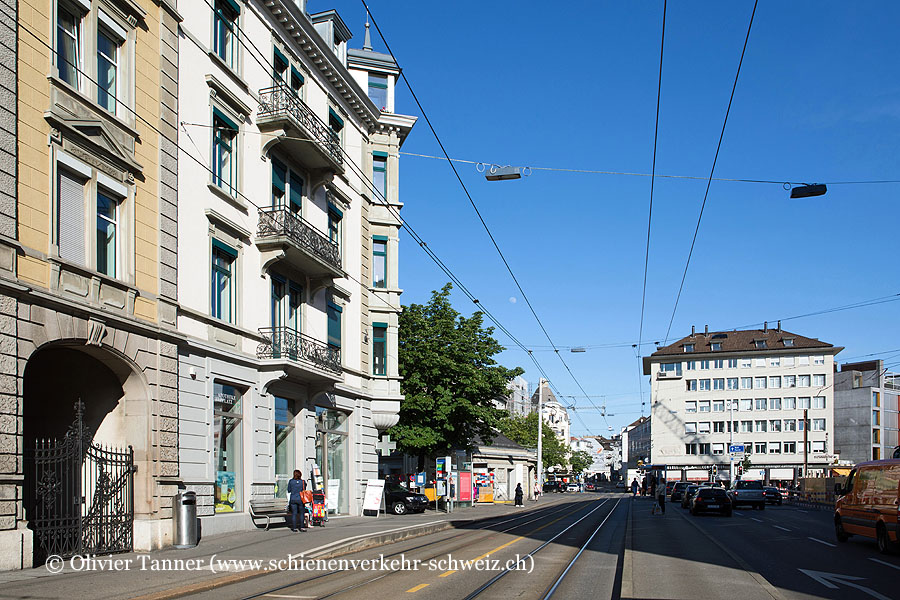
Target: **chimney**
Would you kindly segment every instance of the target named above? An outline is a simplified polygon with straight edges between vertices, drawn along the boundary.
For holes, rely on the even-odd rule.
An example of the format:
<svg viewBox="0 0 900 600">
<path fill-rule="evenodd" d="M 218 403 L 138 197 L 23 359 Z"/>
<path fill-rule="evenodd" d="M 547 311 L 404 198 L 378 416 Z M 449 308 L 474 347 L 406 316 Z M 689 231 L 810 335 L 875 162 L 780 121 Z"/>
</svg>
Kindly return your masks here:
<svg viewBox="0 0 900 600">
<path fill-rule="evenodd" d="M 777 331 L 781 332 L 781 320 L 778 320 L 777 323 Z"/>
<path fill-rule="evenodd" d="M 692 330 L 691 337 L 694 337 L 695 335 L 695 326 L 692 325 Z"/>
<path fill-rule="evenodd" d="M 768 329 L 768 324 L 766 320 L 764 323 L 764 327 L 763 332 L 766 333 L 767 333 Z"/>
<path fill-rule="evenodd" d="M 704 334 L 708 336 L 709 332 L 708 329 L 708 325 L 705 325 Z"/>
</svg>

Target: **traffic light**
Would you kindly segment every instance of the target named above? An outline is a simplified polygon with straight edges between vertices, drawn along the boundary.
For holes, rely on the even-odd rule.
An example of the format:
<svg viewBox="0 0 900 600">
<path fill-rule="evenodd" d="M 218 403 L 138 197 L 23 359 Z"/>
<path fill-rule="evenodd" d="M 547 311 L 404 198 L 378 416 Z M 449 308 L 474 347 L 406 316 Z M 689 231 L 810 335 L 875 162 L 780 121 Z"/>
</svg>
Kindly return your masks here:
<svg viewBox="0 0 900 600">
<path fill-rule="evenodd" d="M 738 477 L 742 476 L 743 472 L 743 465 L 739 464 L 738 467 L 737 471 Z"/>
</svg>

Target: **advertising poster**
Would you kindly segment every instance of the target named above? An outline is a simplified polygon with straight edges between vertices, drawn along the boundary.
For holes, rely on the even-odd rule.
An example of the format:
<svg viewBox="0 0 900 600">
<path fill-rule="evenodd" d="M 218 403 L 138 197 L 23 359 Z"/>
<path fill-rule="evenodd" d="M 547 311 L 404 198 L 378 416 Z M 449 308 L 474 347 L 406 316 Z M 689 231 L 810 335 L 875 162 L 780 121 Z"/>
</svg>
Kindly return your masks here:
<svg viewBox="0 0 900 600">
<path fill-rule="evenodd" d="M 340 490 L 340 479 L 329 479 L 327 483 L 326 502 L 326 509 L 331 512 L 336 512 L 338 507 L 338 501 Z"/>
<path fill-rule="evenodd" d="M 216 499 L 215 512 L 233 512 L 235 509 L 236 493 L 235 486 L 235 472 L 231 471 L 218 471 L 216 485 Z"/>
<path fill-rule="evenodd" d="M 373 512 L 376 517 L 378 516 L 380 509 L 384 492 L 385 480 L 369 479 L 367 481 L 363 503 L 363 512 L 364 516 L 368 512 Z"/>
<path fill-rule="evenodd" d="M 459 501 L 472 501 L 472 474 L 469 472 L 459 472 Z"/>
</svg>

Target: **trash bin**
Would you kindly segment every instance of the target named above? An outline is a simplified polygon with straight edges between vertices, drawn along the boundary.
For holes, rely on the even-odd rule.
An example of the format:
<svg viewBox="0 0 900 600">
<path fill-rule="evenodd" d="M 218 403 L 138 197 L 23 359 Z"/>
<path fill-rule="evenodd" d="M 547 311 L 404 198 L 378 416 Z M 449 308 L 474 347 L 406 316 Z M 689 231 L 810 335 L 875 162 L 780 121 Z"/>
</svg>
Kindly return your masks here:
<svg viewBox="0 0 900 600">
<path fill-rule="evenodd" d="M 173 539 L 175 548 L 191 548 L 198 545 L 198 523 L 197 516 L 196 495 L 194 491 L 179 490 L 173 497 L 173 524 L 174 530 Z"/>
</svg>

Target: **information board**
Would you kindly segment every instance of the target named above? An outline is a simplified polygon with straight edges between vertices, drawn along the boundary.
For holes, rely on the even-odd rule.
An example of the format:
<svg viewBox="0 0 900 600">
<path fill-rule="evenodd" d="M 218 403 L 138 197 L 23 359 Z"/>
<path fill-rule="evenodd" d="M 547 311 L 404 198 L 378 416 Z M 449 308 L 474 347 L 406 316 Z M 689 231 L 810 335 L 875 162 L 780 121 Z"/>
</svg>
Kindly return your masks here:
<svg viewBox="0 0 900 600">
<path fill-rule="evenodd" d="M 378 516 L 381 506 L 384 493 L 384 489 L 385 481 L 377 479 L 367 479 L 363 505 L 363 514 L 365 515 L 367 511 L 374 511 L 376 517 Z"/>
</svg>

